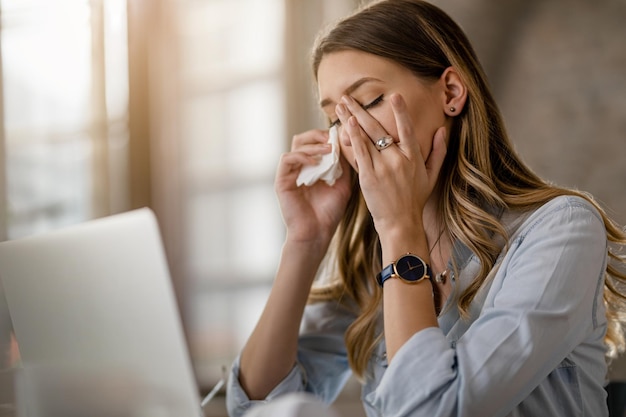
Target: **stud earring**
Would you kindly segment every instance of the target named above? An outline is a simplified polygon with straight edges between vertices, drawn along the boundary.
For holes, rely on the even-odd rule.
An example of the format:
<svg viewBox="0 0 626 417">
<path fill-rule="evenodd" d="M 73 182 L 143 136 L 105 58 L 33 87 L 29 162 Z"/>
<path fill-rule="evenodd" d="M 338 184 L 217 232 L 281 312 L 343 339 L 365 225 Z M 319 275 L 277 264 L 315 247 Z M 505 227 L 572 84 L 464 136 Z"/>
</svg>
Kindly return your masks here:
<svg viewBox="0 0 626 417">
<path fill-rule="evenodd" d="M 449 111 L 453 113 L 457 110 L 456 109 L 455 107 L 450 107 Z"/>
</svg>

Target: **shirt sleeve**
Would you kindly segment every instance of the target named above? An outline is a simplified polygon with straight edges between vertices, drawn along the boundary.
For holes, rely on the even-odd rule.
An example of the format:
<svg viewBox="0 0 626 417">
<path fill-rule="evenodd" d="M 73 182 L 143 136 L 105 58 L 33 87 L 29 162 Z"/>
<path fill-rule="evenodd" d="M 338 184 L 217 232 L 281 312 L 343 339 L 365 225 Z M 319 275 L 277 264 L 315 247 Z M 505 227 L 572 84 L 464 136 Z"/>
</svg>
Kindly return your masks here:
<svg viewBox="0 0 626 417">
<path fill-rule="evenodd" d="M 239 417 L 256 404 L 267 402 L 286 393 L 299 392 L 309 392 L 328 404 L 334 401 L 347 381 L 351 372 L 348 364 L 344 338 L 345 331 L 354 319 L 354 314 L 346 307 L 334 302 L 323 302 L 308 305 L 305 309 L 298 346 L 297 361 L 290 373 L 278 384 L 264 400 L 250 400 L 238 381 L 240 356 L 234 361 L 228 380 L 226 394 L 226 404 L 228 412 L 231 417 Z"/>
<path fill-rule="evenodd" d="M 564 197 L 553 200 L 530 217 L 505 256 L 490 289 L 482 312 L 458 341 L 451 344 L 439 328 L 429 328 L 417 333 L 399 349 L 376 390 L 366 397 L 366 401 L 386 417 L 425 415 L 432 416 L 506 416 L 547 377 L 572 350 L 592 334 L 598 325 L 595 315 L 599 309 L 607 250 L 606 232 L 599 213 L 580 198 Z M 570 398 L 560 398 L 553 401 L 575 401 Z"/>
</svg>

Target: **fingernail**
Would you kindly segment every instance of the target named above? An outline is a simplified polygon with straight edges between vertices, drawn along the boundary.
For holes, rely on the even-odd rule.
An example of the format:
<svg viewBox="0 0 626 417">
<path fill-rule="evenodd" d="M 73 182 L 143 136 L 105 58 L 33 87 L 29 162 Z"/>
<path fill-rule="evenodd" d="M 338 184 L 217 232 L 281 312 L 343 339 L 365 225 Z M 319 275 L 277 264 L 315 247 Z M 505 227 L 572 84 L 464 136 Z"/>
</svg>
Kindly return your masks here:
<svg viewBox="0 0 626 417">
<path fill-rule="evenodd" d="M 347 106 L 350 102 L 350 99 L 352 99 L 348 96 L 344 95 L 344 97 L 343 95 L 341 99 Z"/>
<path fill-rule="evenodd" d="M 358 123 L 356 117 L 352 116 L 351 118 L 350 116 L 349 122 L 351 126 L 357 126 Z"/>
<path fill-rule="evenodd" d="M 345 112 L 345 106 L 342 104 L 338 104 L 336 107 L 336 112 L 341 115 L 343 115 Z"/>
<path fill-rule="evenodd" d="M 401 104 L 401 100 L 399 95 L 397 94 L 395 94 L 391 96 L 392 105 L 393 104 L 397 106 Z"/>
</svg>

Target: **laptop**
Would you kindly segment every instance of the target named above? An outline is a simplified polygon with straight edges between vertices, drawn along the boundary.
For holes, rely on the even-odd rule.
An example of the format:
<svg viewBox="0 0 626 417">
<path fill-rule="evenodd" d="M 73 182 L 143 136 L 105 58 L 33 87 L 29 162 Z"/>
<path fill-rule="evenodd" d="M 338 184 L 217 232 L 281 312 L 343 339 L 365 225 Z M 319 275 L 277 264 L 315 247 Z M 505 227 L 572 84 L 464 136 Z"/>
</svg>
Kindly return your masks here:
<svg viewBox="0 0 626 417">
<path fill-rule="evenodd" d="M 0 243 L 0 280 L 3 287 L 21 357 L 20 372 L 21 406 L 29 408 L 27 415 L 57 415 L 100 415 L 142 416 L 147 415 L 201 417 L 200 397 L 187 347 L 155 215 L 149 208 L 143 208 L 35 236 Z"/>
</svg>

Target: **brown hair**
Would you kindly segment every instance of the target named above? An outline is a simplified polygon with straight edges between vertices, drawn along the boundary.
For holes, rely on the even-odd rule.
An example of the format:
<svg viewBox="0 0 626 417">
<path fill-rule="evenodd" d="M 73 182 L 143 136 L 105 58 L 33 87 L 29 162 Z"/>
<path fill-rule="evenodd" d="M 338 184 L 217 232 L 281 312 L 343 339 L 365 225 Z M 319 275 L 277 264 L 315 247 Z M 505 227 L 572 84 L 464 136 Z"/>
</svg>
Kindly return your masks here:
<svg viewBox="0 0 626 417">
<path fill-rule="evenodd" d="M 626 235 L 591 197 L 578 191 L 554 186 L 541 179 L 524 164 L 514 150 L 506 132 L 501 115 L 490 90 L 483 70 L 469 41 L 459 26 L 443 11 L 427 2 L 416 0 L 386 0 L 373 3 L 341 21 L 317 41 L 312 58 L 313 70 L 316 77 L 320 62 L 326 54 L 344 50 L 357 50 L 389 59 L 409 69 L 421 79 L 436 81 L 447 67 L 452 66 L 459 72 L 467 88 L 468 99 L 462 113 L 456 117 L 451 130 L 447 155 L 438 184 L 441 191 L 440 211 L 445 232 L 452 241 L 458 240 L 467 246 L 479 259 L 481 268 L 471 285 L 458 297 L 458 308 L 465 317 L 470 304 L 492 268 L 502 248 L 494 241 L 494 236 L 508 237 L 499 218 L 486 208 L 532 210 L 561 195 L 573 195 L 581 197 L 592 203 L 602 216 L 609 241 L 617 248 L 626 245 Z M 381 312 L 382 291 L 372 281 L 381 266 L 380 243 L 354 174 L 353 195 L 335 236 L 329 258 L 335 277 L 329 285 L 313 287 L 310 302 L 346 298 L 357 305 L 358 317 L 348 329 L 345 336 L 350 366 L 358 377 L 363 377 L 369 360 L 380 337 L 379 319 Z M 609 264 L 606 269 L 604 297 L 609 325 L 605 340 L 608 347 L 607 355 L 614 356 L 625 348 L 622 324 L 626 321 L 626 300 L 621 290 L 626 283 L 626 276 L 615 266 L 626 261 L 609 248 Z"/>
</svg>

